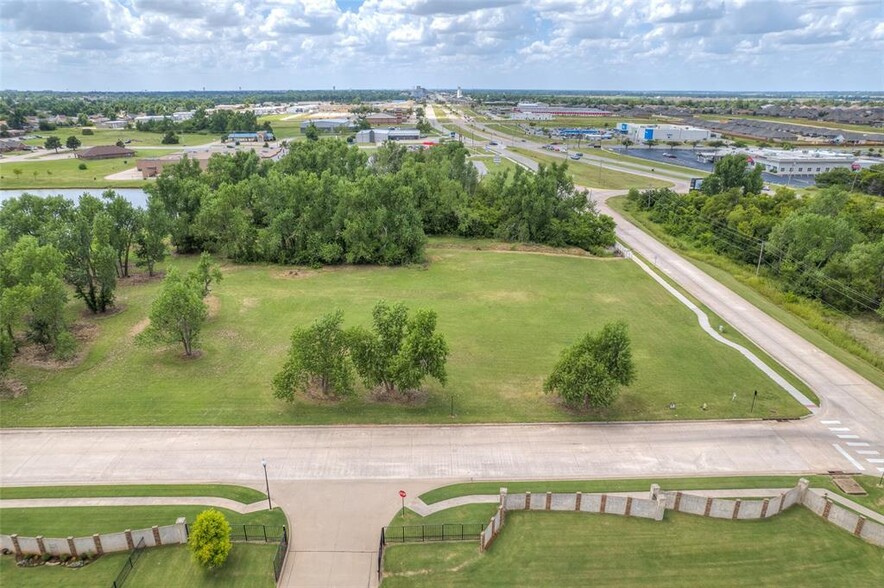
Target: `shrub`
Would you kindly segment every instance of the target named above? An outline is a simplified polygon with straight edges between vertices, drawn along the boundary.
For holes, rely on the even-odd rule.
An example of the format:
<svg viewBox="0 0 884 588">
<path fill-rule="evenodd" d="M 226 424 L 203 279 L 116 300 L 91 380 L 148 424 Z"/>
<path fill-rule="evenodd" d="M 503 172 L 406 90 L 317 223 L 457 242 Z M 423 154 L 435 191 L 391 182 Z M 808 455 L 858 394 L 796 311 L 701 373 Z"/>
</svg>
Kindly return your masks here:
<svg viewBox="0 0 884 588">
<path fill-rule="evenodd" d="M 73 358 L 77 350 L 77 344 L 76 340 L 70 332 L 64 331 L 58 335 L 55 345 L 54 352 L 55 357 L 60 360 L 65 361 Z"/>
<path fill-rule="evenodd" d="M 231 528 L 224 514 L 214 509 L 209 509 L 199 514 L 191 528 L 188 545 L 194 560 L 200 565 L 208 569 L 213 569 L 222 566 L 228 558 L 232 545 L 230 537 L 231 533 Z"/>
<path fill-rule="evenodd" d="M 83 128 L 82 131 L 82 135 L 94 135 L 94 133 L 93 129 L 89 128 Z"/>
<path fill-rule="evenodd" d="M 80 164 L 79 162 L 78 169 L 81 170 L 86 170 L 87 168 L 87 164 L 83 162 L 81 162 Z"/>
</svg>

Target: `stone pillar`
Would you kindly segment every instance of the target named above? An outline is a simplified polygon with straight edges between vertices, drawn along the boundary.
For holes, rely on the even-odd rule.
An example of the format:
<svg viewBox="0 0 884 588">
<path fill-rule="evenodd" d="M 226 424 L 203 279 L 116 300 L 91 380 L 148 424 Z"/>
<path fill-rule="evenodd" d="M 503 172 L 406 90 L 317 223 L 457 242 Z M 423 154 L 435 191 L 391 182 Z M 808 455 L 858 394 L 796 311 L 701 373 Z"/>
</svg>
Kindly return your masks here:
<svg viewBox="0 0 884 588">
<path fill-rule="evenodd" d="M 77 551 L 73 536 L 68 536 L 67 539 L 68 546 L 70 554 L 74 557 L 78 557 L 79 555 Z"/>
<path fill-rule="evenodd" d="M 186 544 L 188 539 L 188 534 L 186 522 L 186 518 L 184 517 L 177 518 L 175 523 L 178 528 L 179 542 L 181 544 Z"/>
<path fill-rule="evenodd" d="M 664 496 L 659 496 L 656 500 L 657 503 L 655 513 L 655 520 L 659 521 L 663 520 L 665 512 L 666 504 L 666 500 Z"/>
<path fill-rule="evenodd" d="M 800 504 L 804 504 L 804 499 L 809 487 L 809 481 L 804 478 L 800 478 L 797 485 L 798 491 L 798 498 L 797 502 Z"/>
<path fill-rule="evenodd" d="M 682 495 L 681 492 L 676 492 L 674 507 L 674 511 L 679 511 L 681 499 Z"/>
<path fill-rule="evenodd" d="M 12 534 L 11 539 L 13 544 L 16 560 L 19 560 L 23 555 L 18 538 L 18 534 Z"/>
<path fill-rule="evenodd" d="M 93 534 L 93 540 L 95 547 L 96 555 L 103 555 L 104 552 L 101 540 L 100 534 L 95 533 L 97 534 Z"/>
<path fill-rule="evenodd" d="M 552 493 L 547 491 L 546 495 L 545 508 L 547 511 L 551 510 L 551 497 Z"/>
<path fill-rule="evenodd" d="M 577 493 L 576 491 L 575 506 L 575 511 L 579 511 L 581 510 L 582 498 L 582 493 L 578 491 Z"/>
<path fill-rule="evenodd" d="M 631 511 L 633 498 L 631 497 L 627 497 L 625 509 L 625 516 L 629 516 L 631 515 Z"/>
<path fill-rule="evenodd" d="M 152 528 L 154 543 L 155 546 L 161 546 L 162 542 L 158 526 L 154 525 Z"/>
<path fill-rule="evenodd" d="M 39 554 L 39 555 L 43 556 L 46 552 L 46 551 L 44 543 L 44 539 L 42 535 L 39 535 L 35 537 L 38 546 Z"/>
<path fill-rule="evenodd" d="M 760 518 L 766 518 L 767 513 L 769 505 L 769 499 L 765 498 L 763 501 L 761 513 Z"/>
<path fill-rule="evenodd" d="M 525 497 L 525 510 L 530 510 L 531 504 L 531 494 L 530 492 L 526 492 Z"/>
<path fill-rule="evenodd" d="M 735 500 L 732 518 L 734 520 L 738 519 L 741 503 L 740 499 L 736 499 L 738 500 Z"/>
<path fill-rule="evenodd" d="M 710 516 L 711 510 L 713 503 L 713 498 L 711 497 L 707 497 L 703 516 L 707 517 Z"/>
<path fill-rule="evenodd" d="M 600 501 L 600 513 L 605 513 L 606 511 L 607 494 L 602 494 Z"/>
<path fill-rule="evenodd" d="M 853 534 L 856 536 L 861 536 L 862 530 L 864 526 L 866 520 L 865 516 L 860 515 L 857 521 Z"/>
<path fill-rule="evenodd" d="M 782 512 L 785 500 L 785 493 L 780 496 L 779 506 L 778 504 L 777 514 L 779 514 Z"/>
<path fill-rule="evenodd" d="M 832 503 L 831 499 L 827 498 L 825 499 L 826 503 L 823 511 L 822 516 L 824 519 L 828 520 L 829 515 L 832 507 Z"/>
<path fill-rule="evenodd" d="M 660 494 L 660 486 L 657 484 L 651 484 L 650 489 L 649 496 L 650 500 L 656 500 Z"/>
<path fill-rule="evenodd" d="M 508 491 L 507 488 L 503 487 L 501 488 L 500 489 L 500 505 L 504 508 L 506 508 L 506 500 Z"/>
<path fill-rule="evenodd" d="M 126 540 L 128 549 L 130 550 L 134 549 L 134 543 L 130 529 L 126 529 L 124 533 L 125 533 Z"/>
</svg>

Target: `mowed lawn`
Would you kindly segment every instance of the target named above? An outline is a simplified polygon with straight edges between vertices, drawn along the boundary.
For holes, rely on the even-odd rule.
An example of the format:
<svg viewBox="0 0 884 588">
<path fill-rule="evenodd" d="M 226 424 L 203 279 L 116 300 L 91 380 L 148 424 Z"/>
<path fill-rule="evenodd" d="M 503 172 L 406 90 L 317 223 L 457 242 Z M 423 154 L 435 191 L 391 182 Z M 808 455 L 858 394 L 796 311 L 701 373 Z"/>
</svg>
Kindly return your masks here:
<svg viewBox="0 0 884 588">
<path fill-rule="evenodd" d="M 130 141 L 127 147 L 134 149 L 143 146 L 151 146 L 166 147 L 162 142 L 165 132 L 148 132 L 131 129 L 121 129 L 93 128 L 93 135 L 82 135 L 82 127 L 62 127 L 52 131 L 38 131 L 33 134 L 41 136 L 24 142 L 29 145 L 42 147 L 50 136 L 58 136 L 63 146 L 69 136 L 75 136 L 80 140 L 83 147 L 89 147 L 99 145 L 112 145 L 119 141 Z M 224 133 L 177 133 L 179 140 L 178 147 L 203 145 L 220 139 Z"/>
<path fill-rule="evenodd" d="M 712 340 L 698 325 L 696 317 L 629 261 L 522 253 L 429 248 L 429 265 L 395 268 L 347 267 L 312 270 L 275 266 L 225 266 L 223 282 L 214 289 L 216 311 L 205 327 L 199 359 L 185 359 L 178 348 L 148 348 L 136 344 L 135 335 L 143 326 L 159 282 L 122 286 L 117 299 L 122 312 L 94 320 L 100 331 L 83 362 L 75 367 L 56 371 L 16 364 L 12 373 L 27 384 L 30 392 L 15 400 L 2 400 L 1 426 L 171 424 L 281 424 L 511 422 L 800 416 L 804 410 L 738 353 Z M 380 299 L 403 301 L 412 308 L 431 308 L 438 313 L 438 330 L 446 336 L 450 349 L 447 387 L 429 379 L 424 391 L 409 403 L 377 402 L 363 389 L 355 398 L 339 402 L 305 400 L 288 403 L 273 398 L 270 381 L 284 362 L 292 329 L 336 309 L 344 310 L 346 325 L 369 324 L 372 306 Z M 542 394 L 542 383 L 564 348 L 588 332 L 617 319 L 629 323 L 638 378 L 610 409 L 585 412 L 566 409 L 554 397 Z M 193 265 L 194 258 L 176 258 L 172 263 L 186 269 Z M 760 392 L 754 412 L 750 412 L 752 390 Z M 71 303 L 79 313 L 83 302 Z"/>
<path fill-rule="evenodd" d="M 35 160 L 0 163 L 0 184 L 5 189 L 19 189 L 130 187 L 142 187 L 148 183 L 144 179 L 128 180 L 106 180 L 105 176 L 135 168 L 138 158 L 158 157 L 181 150 L 179 149 L 152 149 L 136 151 L 133 157 L 86 161 L 73 157 L 62 159 Z M 86 164 L 86 170 L 78 169 L 81 162 Z M 19 169 L 20 175 L 14 172 Z"/>
<path fill-rule="evenodd" d="M 607 169 L 591 162 L 572 161 L 564 155 L 542 154 L 522 148 L 510 148 L 510 150 L 530 158 L 540 163 L 547 165 L 564 162 L 568 162 L 568 171 L 572 174 L 575 184 L 583 186 L 601 189 L 626 189 L 635 188 L 642 189 L 671 187 L 673 183 L 645 176 Z"/>
<path fill-rule="evenodd" d="M 611 515 L 547 512 L 509 512 L 505 528 L 487 553 L 481 555 L 476 542 L 388 546 L 385 555 L 384 588 L 468 586 L 609 586 L 613 587 L 678 586 L 724 587 L 733 586 L 880 586 L 884 581 L 884 551 L 831 525 L 805 509 L 796 507 L 778 516 L 760 521 L 729 521 L 669 512 L 662 522 Z"/>
</svg>

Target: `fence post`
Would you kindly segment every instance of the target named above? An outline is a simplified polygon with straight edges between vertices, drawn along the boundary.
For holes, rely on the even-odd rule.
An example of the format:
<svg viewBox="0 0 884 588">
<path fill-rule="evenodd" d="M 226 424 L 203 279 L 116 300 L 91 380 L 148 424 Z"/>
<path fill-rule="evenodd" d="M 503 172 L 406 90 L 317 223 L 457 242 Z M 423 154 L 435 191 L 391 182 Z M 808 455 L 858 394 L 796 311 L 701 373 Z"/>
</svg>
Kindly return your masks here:
<svg viewBox="0 0 884 588">
<path fill-rule="evenodd" d="M 582 497 L 582 493 L 578 491 L 577 493 L 576 491 L 575 507 L 575 511 L 580 511 L 581 509 Z"/>
<path fill-rule="evenodd" d="M 127 547 L 130 551 L 134 548 L 134 544 L 132 536 L 131 531 L 130 529 L 126 529 L 124 532 L 126 537 Z"/>
<path fill-rule="evenodd" d="M 264 534 L 264 540 L 265 544 L 267 542 L 266 525 L 262 525 L 263 530 Z"/>
<path fill-rule="evenodd" d="M 765 498 L 763 501 L 762 505 L 762 509 L 761 513 L 760 518 L 766 518 L 767 513 L 769 505 L 769 499 Z"/>
<path fill-rule="evenodd" d="M 505 487 L 501 487 L 500 490 L 500 506 L 502 506 L 506 509 L 506 502 L 508 491 L 509 490 Z"/>
<path fill-rule="evenodd" d="M 76 547 L 73 536 L 68 536 L 67 539 L 68 546 L 70 554 L 74 557 L 78 557 L 78 553 Z"/>
<path fill-rule="evenodd" d="M 23 556 L 21 549 L 18 539 L 18 534 L 12 534 L 11 539 L 13 544 L 16 560 L 18 560 Z"/>
<path fill-rule="evenodd" d="M 741 501 L 740 499 L 736 499 L 735 502 L 733 511 L 732 515 L 732 519 L 734 520 L 738 519 L 739 511 L 740 511 Z"/>
<path fill-rule="evenodd" d="M 828 520 L 830 512 L 832 507 L 832 503 L 831 499 L 827 498 L 825 499 L 826 503 L 823 511 L 822 516 L 824 519 Z"/>
<path fill-rule="evenodd" d="M 525 497 L 525 510 L 530 510 L 531 504 L 531 492 L 526 492 Z"/>
<path fill-rule="evenodd" d="M 631 514 L 632 502 L 633 501 L 632 497 L 627 497 L 625 511 L 625 516 L 630 516 Z"/>
<path fill-rule="evenodd" d="M 682 495 L 681 492 L 676 492 L 675 501 L 674 505 L 673 510 L 678 511 L 679 511 L 680 504 Z"/>
<path fill-rule="evenodd" d="M 160 537 L 159 527 L 155 525 L 152 528 L 153 535 L 154 541 L 155 546 L 161 546 L 162 544 L 161 535 Z"/>
<path fill-rule="evenodd" d="M 550 509 L 551 511 L 551 499 L 552 493 L 548 491 L 546 494 L 545 510 L 549 511 Z"/>
<path fill-rule="evenodd" d="M 35 538 L 37 543 L 40 556 L 45 555 L 46 552 L 44 543 L 44 539 L 42 535 L 39 535 Z"/>
<path fill-rule="evenodd" d="M 865 516 L 860 515 L 857 521 L 853 534 L 856 536 L 861 536 L 862 530 L 864 526 L 866 520 Z"/>
<path fill-rule="evenodd" d="M 102 544 L 100 534 L 96 533 L 97 534 L 93 534 L 93 541 L 95 546 L 96 554 L 100 556 L 104 553 Z"/>
<path fill-rule="evenodd" d="M 651 484 L 650 488 L 649 495 L 650 500 L 656 500 L 658 497 L 660 493 L 660 488 L 659 484 Z"/>
<path fill-rule="evenodd" d="M 703 516 L 707 517 L 710 516 L 711 510 L 713 503 L 713 498 L 711 497 L 707 497 Z"/>
<path fill-rule="evenodd" d="M 602 494 L 600 501 L 600 513 L 605 513 L 606 511 L 607 494 Z"/>
<path fill-rule="evenodd" d="M 175 524 L 178 529 L 178 540 L 179 544 L 186 544 L 188 539 L 188 531 L 185 517 L 178 517 Z"/>
</svg>

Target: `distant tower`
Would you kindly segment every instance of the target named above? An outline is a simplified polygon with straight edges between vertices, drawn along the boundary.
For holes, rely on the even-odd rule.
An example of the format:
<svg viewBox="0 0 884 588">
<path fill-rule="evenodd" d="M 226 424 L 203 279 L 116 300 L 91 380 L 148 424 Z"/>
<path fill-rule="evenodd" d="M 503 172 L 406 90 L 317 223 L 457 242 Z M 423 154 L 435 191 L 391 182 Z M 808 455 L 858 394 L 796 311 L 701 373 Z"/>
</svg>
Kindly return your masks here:
<svg viewBox="0 0 884 588">
<path fill-rule="evenodd" d="M 463 94 L 460 86 L 458 86 L 457 89 L 456 93 L 456 97 L 457 99 L 461 99 L 463 98 Z"/>
</svg>

